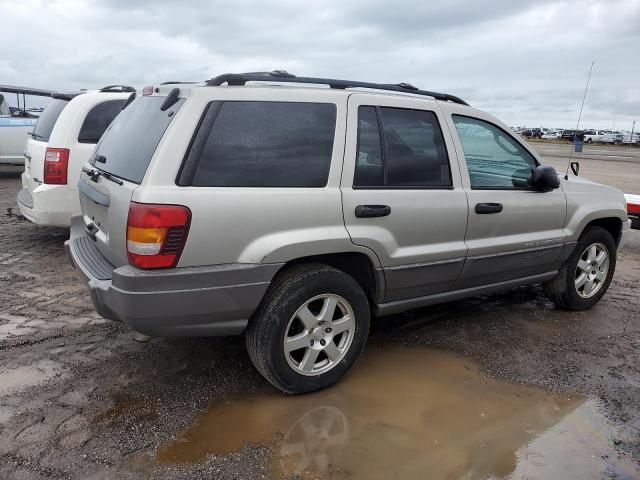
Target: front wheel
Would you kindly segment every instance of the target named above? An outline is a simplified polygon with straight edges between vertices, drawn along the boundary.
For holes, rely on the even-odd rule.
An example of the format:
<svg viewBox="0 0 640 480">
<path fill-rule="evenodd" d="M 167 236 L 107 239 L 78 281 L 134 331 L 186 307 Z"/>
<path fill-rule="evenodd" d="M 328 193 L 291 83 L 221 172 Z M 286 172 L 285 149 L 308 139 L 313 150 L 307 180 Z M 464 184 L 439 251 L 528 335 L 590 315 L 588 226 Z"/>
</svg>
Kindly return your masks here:
<svg viewBox="0 0 640 480">
<path fill-rule="evenodd" d="M 607 290 L 611 282 L 615 270 L 616 260 L 616 247 L 612 234 L 600 227 L 590 227 L 583 234 L 578 241 L 574 250 L 569 258 L 561 268 L 557 276 L 552 280 L 544 284 L 545 293 L 558 307 L 575 311 L 588 309 L 597 303 Z"/>
<path fill-rule="evenodd" d="M 258 310 L 250 322 L 246 334 L 246 342 L 249 355 L 257 370 L 275 387 L 287 393 L 304 393 L 324 388 L 334 384 L 354 365 L 364 348 L 369 329 L 370 311 L 367 298 L 362 288 L 352 277 L 341 271 L 325 265 L 314 264 L 297 266 L 282 274 L 274 281 Z"/>
</svg>

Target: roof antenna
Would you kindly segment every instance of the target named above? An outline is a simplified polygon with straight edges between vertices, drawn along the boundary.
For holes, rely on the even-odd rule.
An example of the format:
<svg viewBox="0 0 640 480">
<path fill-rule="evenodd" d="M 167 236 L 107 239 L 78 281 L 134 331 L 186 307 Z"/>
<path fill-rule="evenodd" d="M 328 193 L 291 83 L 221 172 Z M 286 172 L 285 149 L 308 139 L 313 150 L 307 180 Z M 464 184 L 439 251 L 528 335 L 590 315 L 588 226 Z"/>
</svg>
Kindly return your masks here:
<svg viewBox="0 0 640 480">
<path fill-rule="evenodd" d="M 575 144 L 577 132 L 580 124 L 581 118 L 586 97 L 593 69 L 595 62 L 592 61 L 587 80 L 580 109 L 575 131 L 574 130 L 573 136 L 573 140 L 572 147 L 569 160 L 565 174 L 565 180 L 568 180 L 568 172 L 570 167 L 575 175 L 578 176 L 579 166 L 579 162 L 572 162 L 572 158 L 575 150 Z"/>
</svg>

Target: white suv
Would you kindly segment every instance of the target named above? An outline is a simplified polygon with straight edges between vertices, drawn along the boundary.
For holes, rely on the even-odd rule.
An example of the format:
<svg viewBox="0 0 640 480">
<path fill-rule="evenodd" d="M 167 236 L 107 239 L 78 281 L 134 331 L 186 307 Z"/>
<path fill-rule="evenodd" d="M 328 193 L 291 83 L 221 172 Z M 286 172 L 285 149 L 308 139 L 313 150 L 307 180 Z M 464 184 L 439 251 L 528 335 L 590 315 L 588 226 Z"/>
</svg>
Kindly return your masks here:
<svg viewBox="0 0 640 480">
<path fill-rule="evenodd" d="M 83 163 L 88 160 L 98 141 L 115 116 L 121 111 L 127 100 L 136 91 L 132 87 L 122 86 L 109 86 L 97 91 L 91 91 L 69 94 L 53 93 L 53 98 L 40 116 L 25 149 L 25 170 L 22 176 L 23 189 L 19 192 L 17 200 L 21 212 L 26 218 L 39 225 L 69 227 L 71 216 L 80 212 L 77 184 Z"/>
</svg>

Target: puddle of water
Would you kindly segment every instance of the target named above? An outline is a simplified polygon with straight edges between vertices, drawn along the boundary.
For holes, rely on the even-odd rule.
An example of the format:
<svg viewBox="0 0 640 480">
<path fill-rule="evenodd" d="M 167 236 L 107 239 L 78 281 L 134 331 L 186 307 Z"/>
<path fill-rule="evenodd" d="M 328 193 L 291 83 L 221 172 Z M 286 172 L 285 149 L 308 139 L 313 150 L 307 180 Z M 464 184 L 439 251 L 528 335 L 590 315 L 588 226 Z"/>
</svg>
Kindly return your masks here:
<svg viewBox="0 0 640 480">
<path fill-rule="evenodd" d="M 575 396 L 552 394 L 538 388 L 501 382 L 487 377 L 471 362 L 447 352 L 413 348 L 394 347 L 390 349 L 371 348 L 349 376 L 335 387 L 313 394 L 293 397 L 270 391 L 213 403 L 208 411 L 174 440 L 161 448 L 156 458 L 159 463 L 202 462 L 211 454 L 222 455 L 239 451 L 247 443 L 273 443 L 273 473 L 308 478 L 344 478 L 355 479 L 386 478 L 451 478 L 480 479 L 510 476 L 514 478 L 590 478 L 606 472 L 632 478 L 638 471 L 631 462 L 618 459 L 609 442 L 610 431 L 592 403 Z"/>
</svg>

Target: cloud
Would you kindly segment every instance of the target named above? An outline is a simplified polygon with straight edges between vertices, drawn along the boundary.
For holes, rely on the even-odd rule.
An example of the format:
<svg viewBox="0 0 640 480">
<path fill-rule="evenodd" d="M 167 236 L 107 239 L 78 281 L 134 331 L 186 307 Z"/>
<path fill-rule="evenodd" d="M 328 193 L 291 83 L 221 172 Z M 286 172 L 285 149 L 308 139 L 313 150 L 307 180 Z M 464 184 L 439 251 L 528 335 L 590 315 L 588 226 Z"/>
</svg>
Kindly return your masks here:
<svg viewBox="0 0 640 480">
<path fill-rule="evenodd" d="M 283 68 L 300 75 L 330 76 L 370 81 L 393 82 L 405 81 L 426 89 L 454 93 L 511 124 L 573 126 L 575 122 L 590 62 L 596 61 L 583 119 L 585 125 L 608 128 L 615 118 L 617 127 L 630 128 L 630 122 L 640 115 L 640 66 L 637 61 L 640 41 L 640 0 L 524 1 L 502 0 L 471 2 L 461 0 L 424 2 L 413 0 L 393 4 L 380 0 L 361 1 L 333 0 L 312 3 L 289 0 L 266 2 L 243 0 L 234 2 L 111 0 L 92 2 L 76 0 L 41 1 L 37 0 L 0 0 L 0 16 L 3 20 L 3 37 L 19 39 L 0 56 L 0 82 L 58 89 L 97 88 L 106 84 L 127 83 L 138 87 L 167 80 L 202 80 L 221 73 Z"/>
</svg>

